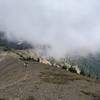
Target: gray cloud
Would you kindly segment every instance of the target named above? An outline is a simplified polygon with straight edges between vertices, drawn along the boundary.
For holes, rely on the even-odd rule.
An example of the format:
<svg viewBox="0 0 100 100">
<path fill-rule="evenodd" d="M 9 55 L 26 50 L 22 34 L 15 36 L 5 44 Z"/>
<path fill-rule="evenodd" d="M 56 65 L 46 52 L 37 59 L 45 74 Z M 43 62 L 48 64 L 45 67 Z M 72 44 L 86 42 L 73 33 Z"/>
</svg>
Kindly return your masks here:
<svg viewBox="0 0 100 100">
<path fill-rule="evenodd" d="M 86 51 L 94 53 L 99 51 L 100 43 L 100 1 L 98 0 L 0 0 L 0 28 L 1 30 L 6 32 L 9 38 L 12 39 L 15 37 L 17 39 L 23 39 L 28 41 L 33 44 L 48 44 L 53 48 L 49 50 L 48 49 L 48 54 L 53 55 L 58 57 L 62 57 L 67 53 L 71 53 L 74 51 Z"/>
</svg>

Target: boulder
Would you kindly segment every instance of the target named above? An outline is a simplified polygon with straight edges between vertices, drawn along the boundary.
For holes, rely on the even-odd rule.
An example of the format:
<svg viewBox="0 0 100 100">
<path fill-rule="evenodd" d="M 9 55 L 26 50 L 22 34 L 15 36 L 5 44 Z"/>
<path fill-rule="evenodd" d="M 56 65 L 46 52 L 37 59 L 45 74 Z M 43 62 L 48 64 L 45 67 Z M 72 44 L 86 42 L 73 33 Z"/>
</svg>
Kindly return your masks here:
<svg viewBox="0 0 100 100">
<path fill-rule="evenodd" d="M 43 58 L 39 58 L 39 62 L 45 64 L 52 66 L 50 65 L 52 65 L 47 59 Z"/>
</svg>

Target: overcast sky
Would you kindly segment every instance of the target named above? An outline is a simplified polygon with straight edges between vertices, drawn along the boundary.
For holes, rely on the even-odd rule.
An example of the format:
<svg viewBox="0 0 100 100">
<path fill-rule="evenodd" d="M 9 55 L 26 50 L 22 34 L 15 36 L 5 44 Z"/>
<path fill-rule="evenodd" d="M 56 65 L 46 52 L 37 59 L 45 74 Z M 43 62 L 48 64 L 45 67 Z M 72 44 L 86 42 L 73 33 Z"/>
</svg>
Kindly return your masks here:
<svg viewBox="0 0 100 100">
<path fill-rule="evenodd" d="M 35 44 L 39 43 L 40 44 L 48 44 L 52 46 L 52 50 L 48 52 L 53 55 L 60 56 L 64 56 L 66 52 L 73 52 L 71 51 L 76 50 L 80 51 L 80 49 L 84 50 L 88 50 L 90 52 L 97 52 L 99 51 L 100 43 L 100 0 L 0 0 L 0 29 L 1 31 L 5 31 L 9 37 L 9 38 L 14 40 L 14 36 L 18 39 L 23 39 Z"/>
</svg>

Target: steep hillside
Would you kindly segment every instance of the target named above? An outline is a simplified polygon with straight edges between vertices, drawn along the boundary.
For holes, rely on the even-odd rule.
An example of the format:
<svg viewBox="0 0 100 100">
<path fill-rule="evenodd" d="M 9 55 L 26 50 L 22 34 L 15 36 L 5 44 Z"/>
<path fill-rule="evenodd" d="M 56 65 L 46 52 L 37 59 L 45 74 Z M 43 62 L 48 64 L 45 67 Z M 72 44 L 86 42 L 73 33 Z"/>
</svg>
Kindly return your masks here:
<svg viewBox="0 0 100 100">
<path fill-rule="evenodd" d="M 7 100 L 100 100 L 100 82 L 90 78 L 73 73 L 67 71 L 56 67 L 44 64 L 31 60 L 28 61 L 19 59 L 20 55 L 19 54 L 18 56 L 18 51 L 15 52 L 9 51 L 5 51 L 1 50 L 0 55 L 0 96 L 1 100 L 6 100 L 7 97 Z M 20 51 L 19 52 L 19 53 L 23 54 Z M 15 53 L 17 52 L 17 54 Z M 28 65 L 25 65 L 26 64 Z"/>
<path fill-rule="evenodd" d="M 76 59 L 71 59 L 70 61 L 75 64 L 79 65 L 80 69 L 84 71 L 85 75 L 90 76 L 95 78 L 100 79 L 100 54 L 97 54 L 93 55 L 91 54 L 85 57 L 79 57 Z"/>
</svg>

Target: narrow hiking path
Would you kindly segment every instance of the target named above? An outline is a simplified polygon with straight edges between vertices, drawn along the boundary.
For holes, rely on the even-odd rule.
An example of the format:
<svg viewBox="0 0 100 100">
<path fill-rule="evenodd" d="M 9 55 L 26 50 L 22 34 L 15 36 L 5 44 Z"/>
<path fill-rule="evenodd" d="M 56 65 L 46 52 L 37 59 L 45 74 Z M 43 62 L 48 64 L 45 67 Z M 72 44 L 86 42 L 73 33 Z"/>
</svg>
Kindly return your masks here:
<svg viewBox="0 0 100 100">
<path fill-rule="evenodd" d="M 20 79 L 13 82 L 9 83 L 5 85 L 5 84 L 0 86 L 0 90 L 8 88 L 17 84 L 18 84 L 23 81 L 27 80 L 29 77 L 28 78 L 29 74 L 29 71 L 26 71 L 25 75 L 21 78 Z"/>
</svg>

